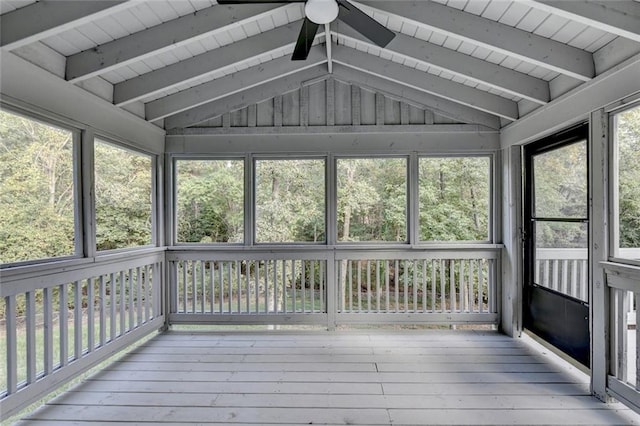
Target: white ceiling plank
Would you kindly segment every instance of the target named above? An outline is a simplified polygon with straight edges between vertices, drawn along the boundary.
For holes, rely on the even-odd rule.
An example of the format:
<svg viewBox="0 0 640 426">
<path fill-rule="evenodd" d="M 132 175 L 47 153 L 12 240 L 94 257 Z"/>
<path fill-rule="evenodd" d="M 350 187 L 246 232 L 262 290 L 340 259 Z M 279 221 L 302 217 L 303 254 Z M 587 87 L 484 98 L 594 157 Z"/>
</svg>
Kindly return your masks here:
<svg viewBox="0 0 640 426">
<path fill-rule="evenodd" d="M 247 106 L 299 88 L 306 81 L 316 79 L 328 74 L 324 65 L 316 65 L 311 67 L 305 67 L 294 73 L 282 76 L 267 82 L 264 82 L 256 86 L 249 87 L 239 92 L 231 94 L 219 99 L 182 112 L 165 119 L 165 128 L 169 129 L 187 127 L 231 111 L 243 108 Z"/>
<path fill-rule="evenodd" d="M 249 88 L 255 86 L 260 85 L 283 76 L 326 62 L 325 49 L 321 46 L 315 46 L 311 51 L 306 61 L 291 61 L 289 57 L 284 57 L 237 72 L 229 75 L 151 102 L 146 104 L 146 119 L 152 121 L 169 116 Z"/>
<path fill-rule="evenodd" d="M 337 78 L 373 91 L 382 93 L 398 100 L 404 100 L 412 104 L 421 106 L 421 107 L 432 110 L 440 115 L 460 122 L 477 124 L 481 124 L 493 129 L 500 129 L 500 123 L 499 118 L 493 115 L 435 96 L 426 93 L 396 82 L 358 70 L 340 65 L 336 63 L 334 66 L 334 73 Z"/>
<path fill-rule="evenodd" d="M 475 81 L 484 83 L 503 91 L 543 104 L 549 101 L 549 90 L 548 83 L 522 73 L 512 70 L 448 49 L 401 34 L 396 34 L 393 40 L 384 49 L 408 57 L 417 61 L 426 63 Z M 346 26 L 341 26 L 339 35 L 362 43 L 371 43 L 359 33 Z"/>
<path fill-rule="evenodd" d="M 627 0 L 589 1 L 580 0 L 568 1 L 546 0 L 527 1 L 531 6 L 588 25 L 616 35 L 640 42 L 640 2 Z"/>
<path fill-rule="evenodd" d="M 240 7 L 226 6 L 214 6 L 153 27 L 76 54 L 67 58 L 67 81 L 76 81 L 94 76 L 114 68 L 172 48 L 192 42 L 234 24 L 239 24 L 244 20 L 264 14 L 279 6 L 271 4 L 253 4 Z"/>
<path fill-rule="evenodd" d="M 76 1 L 58 0 L 60 1 L 38 2 L 2 15 L 0 17 L 0 47 L 10 50 L 55 35 L 82 24 L 95 20 L 119 10 L 133 6 L 131 2 L 117 0 Z"/>
<path fill-rule="evenodd" d="M 484 18 L 435 3 L 429 2 L 364 2 L 368 7 L 391 13 L 427 26 L 439 32 L 516 57 L 573 77 L 585 81 L 589 80 L 594 77 L 594 65 L 592 55 L 588 52 Z"/>
<path fill-rule="evenodd" d="M 217 70 L 281 48 L 295 43 L 298 34 L 300 22 L 295 22 L 217 49 L 206 52 L 202 54 L 121 83 L 114 87 L 114 102 L 118 105 L 126 104 L 164 90 L 169 87 L 209 74 Z"/>
<path fill-rule="evenodd" d="M 452 101 L 467 106 L 514 121 L 518 118 L 518 109 L 515 103 L 504 98 L 466 86 L 462 84 L 421 72 L 409 67 L 391 62 L 342 46 L 336 46 L 334 50 L 334 62 L 369 73 Z"/>
</svg>

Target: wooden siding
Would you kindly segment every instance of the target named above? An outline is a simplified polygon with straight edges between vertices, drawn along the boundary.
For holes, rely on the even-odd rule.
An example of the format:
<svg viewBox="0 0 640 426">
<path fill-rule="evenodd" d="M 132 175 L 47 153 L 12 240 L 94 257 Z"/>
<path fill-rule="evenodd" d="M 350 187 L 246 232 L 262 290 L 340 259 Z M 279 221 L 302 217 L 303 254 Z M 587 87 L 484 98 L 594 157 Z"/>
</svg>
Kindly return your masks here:
<svg viewBox="0 0 640 426">
<path fill-rule="evenodd" d="M 196 334 L 172 332 L 159 335 L 77 387 L 53 400 L 18 424 L 58 425 L 123 422 L 167 424 L 468 424 L 640 424 L 640 417 L 619 404 L 605 405 L 589 395 L 588 378 L 568 365 L 551 361 L 554 357 L 517 340 L 494 332 L 434 330 L 395 332 L 249 332 Z"/>
<path fill-rule="evenodd" d="M 390 96 L 338 80 L 330 77 L 303 86 L 299 89 L 228 113 L 211 119 L 191 127 L 233 127 L 237 128 L 252 127 L 336 126 L 385 125 L 461 124 L 461 122 L 439 115 L 427 109 L 401 101 Z"/>
</svg>

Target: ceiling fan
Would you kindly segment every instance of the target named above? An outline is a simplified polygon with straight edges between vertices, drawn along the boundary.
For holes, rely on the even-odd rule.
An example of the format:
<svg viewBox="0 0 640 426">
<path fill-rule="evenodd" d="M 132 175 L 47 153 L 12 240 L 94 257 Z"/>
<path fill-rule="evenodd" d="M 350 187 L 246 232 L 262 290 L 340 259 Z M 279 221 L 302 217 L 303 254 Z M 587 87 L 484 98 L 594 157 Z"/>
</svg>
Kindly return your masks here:
<svg viewBox="0 0 640 426">
<path fill-rule="evenodd" d="M 276 3 L 305 3 L 305 17 L 291 60 L 306 60 L 318 29 L 319 25 L 329 24 L 337 18 L 344 22 L 380 47 L 384 47 L 394 38 L 395 34 L 346 0 L 218 0 L 218 4 Z"/>
</svg>

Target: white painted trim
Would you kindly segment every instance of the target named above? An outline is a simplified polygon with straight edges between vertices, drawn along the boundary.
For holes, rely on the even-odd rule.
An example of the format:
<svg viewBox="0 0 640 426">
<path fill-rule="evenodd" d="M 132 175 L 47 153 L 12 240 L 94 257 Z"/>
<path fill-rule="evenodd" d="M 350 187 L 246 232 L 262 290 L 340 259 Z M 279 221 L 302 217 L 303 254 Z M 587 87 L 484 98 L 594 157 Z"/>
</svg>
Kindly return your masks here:
<svg viewBox="0 0 640 426">
<path fill-rule="evenodd" d="M 248 19 L 257 20 L 268 15 L 270 11 L 282 6 L 270 4 L 262 5 L 245 5 L 241 7 L 216 5 L 175 19 L 129 35 L 67 57 L 66 70 L 66 80 L 75 82 L 89 78 L 142 59 L 211 35 L 216 32 L 240 25 L 242 21 Z"/>
<path fill-rule="evenodd" d="M 255 134 L 239 135 L 204 135 L 200 136 L 180 135 L 167 135 L 167 153 L 176 154 L 195 154 L 242 155 L 247 152 L 284 153 L 311 153 L 326 152 L 350 154 L 362 154 L 366 148 L 366 154 L 391 153 L 427 152 L 433 154 L 472 152 L 492 152 L 499 148 L 499 137 L 496 133 L 472 132 L 458 132 L 454 129 L 447 131 L 439 126 L 445 132 L 419 133 L 402 133 L 394 134 L 373 132 L 350 134 L 337 132 L 333 134 L 290 134 L 268 135 Z"/>
<path fill-rule="evenodd" d="M 210 105 L 215 101 L 236 94 L 244 94 L 256 87 L 270 86 L 287 76 L 313 67 L 326 61 L 323 49 L 318 45 L 311 50 L 307 61 L 291 61 L 289 57 L 284 56 L 266 63 L 254 66 L 218 79 L 210 81 L 145 104 L 146 119 L 152 121 L 162 118 L 168 117 L 164 125 L 168 129 L 175 127 L 185 127 L 189 124 L 194 124 L 198 121 L 176 125 L 176 115 L 187 112 L 199 106 Z M 241 106 L 229 106 L 215 114 L 200 117 L 201 121 L 229 112 Z M 314 73 L 312 79 L 326 73 L 326 68 L 323 73 Z M 245 106 L 258 101 L 247 102 L 240 103 Z M 279 92 L 272 95 L 276 96 L 285 92 Z"/>
<path fill-rule="evenodd" d="M 620 100 L 640 91 L 640 54 L 625 61 L 590 81 L 574 89 L 544 106 L 528 114 L 517 121 L 503 128 L 501 135 L 502 146 L 505 147 L 527 143 L 551 134 L 578 122 L 586 120 L 591 112 Z"/>
<path fill-rule="evenodd" d="M 518 108 L 516 103 L 508 99 L 449 80 L 443 78 L 370 55 L 361 51 L 343 46 L 339 46 L 334 49 L 334 61 L 348 67 L 380 77 L 448 100 L 513 121 L 518 118 Z"/>
<path fill-rule="evenodd" d="M 133 1 L 112 0 L 106 1 L 101 0 L 81 1 L 55 0 L 57 1 L 42 1 L 25 6 L 4 14 L 0 18 L 0 46 L 6 50 L 12 50 L 101 18 L 133 6 Z"/>
<path fill-rule="evenodd" d="M 422 27 L 426 26 L 434 31 L 490 49 L 584 81 L 587 81 L 594 77 L 594 66 L 592 54 L 587 52 L 553 40 L 469 13 L 461 11 L 455 8 L 434 2 L 401 1 L 403 2 L 387 2 L 383 4 L 376 2 L 363 2 L 367 8 L 377 11 L 381 14 L 393 14 L 413 22 Z"/>
<path fill-rule="evenodd" d="M 2 101 L 27 109 L 33 109 L 36 114 L 40 111 L 69 120 L 75 123 L 81 123 L 81 129 L 91 127 L 103 134 L 126 141 L 132 145 L 153 153 L 162 153 L 164 149 L 164 131 L 156 126 L 141 119 L 99 98 L 72 84 L 66 82 L 38 67 L 11 53 L 1 52 L 0 71 L 0 89 L 2 93 Z"/>
<path fill-rule="evenodd" d="M 530 6 L 583 24 L 610 33 L 635 41 L 640 43 L 640 4 L 635 1 L 594 1 L 538 0 L 530 1 L 525 2 Z"/>
<path fill-rule="evenodd" d="M 446 71 L 450 73 L 494 88 L 516 96 L 522 97 L 538 104 L 546 104 L 550 99 L 549 83 L 543 80 L 453 50 L 399 33 L 397 33 L 394 38 L 383 50 L 392 54 L 403 57 Z M 340 39 L 345 38 L 373 48 L 378 48 L 359 33 L 347 26 L 342 25 L 338 27 L 334 25 L 333 34 Z"/>
</svg>

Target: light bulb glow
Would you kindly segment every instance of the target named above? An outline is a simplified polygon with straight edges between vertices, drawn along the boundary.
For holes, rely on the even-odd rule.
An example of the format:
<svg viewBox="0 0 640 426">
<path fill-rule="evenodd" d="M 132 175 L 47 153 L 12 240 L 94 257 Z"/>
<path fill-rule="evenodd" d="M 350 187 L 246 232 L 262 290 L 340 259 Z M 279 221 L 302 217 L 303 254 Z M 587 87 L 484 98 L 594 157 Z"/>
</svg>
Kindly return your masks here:
<svg viewBox="0 0 640 426">
<path fill-rule="evenodd" d="M 327 24 L 333 21 L 337 18 L 339 11 L 339 7 L 335 0 L 307 0 L 305 7 L 305 14 L 308 19 L 315 23 L 320 25 Z"/>
</svg>

